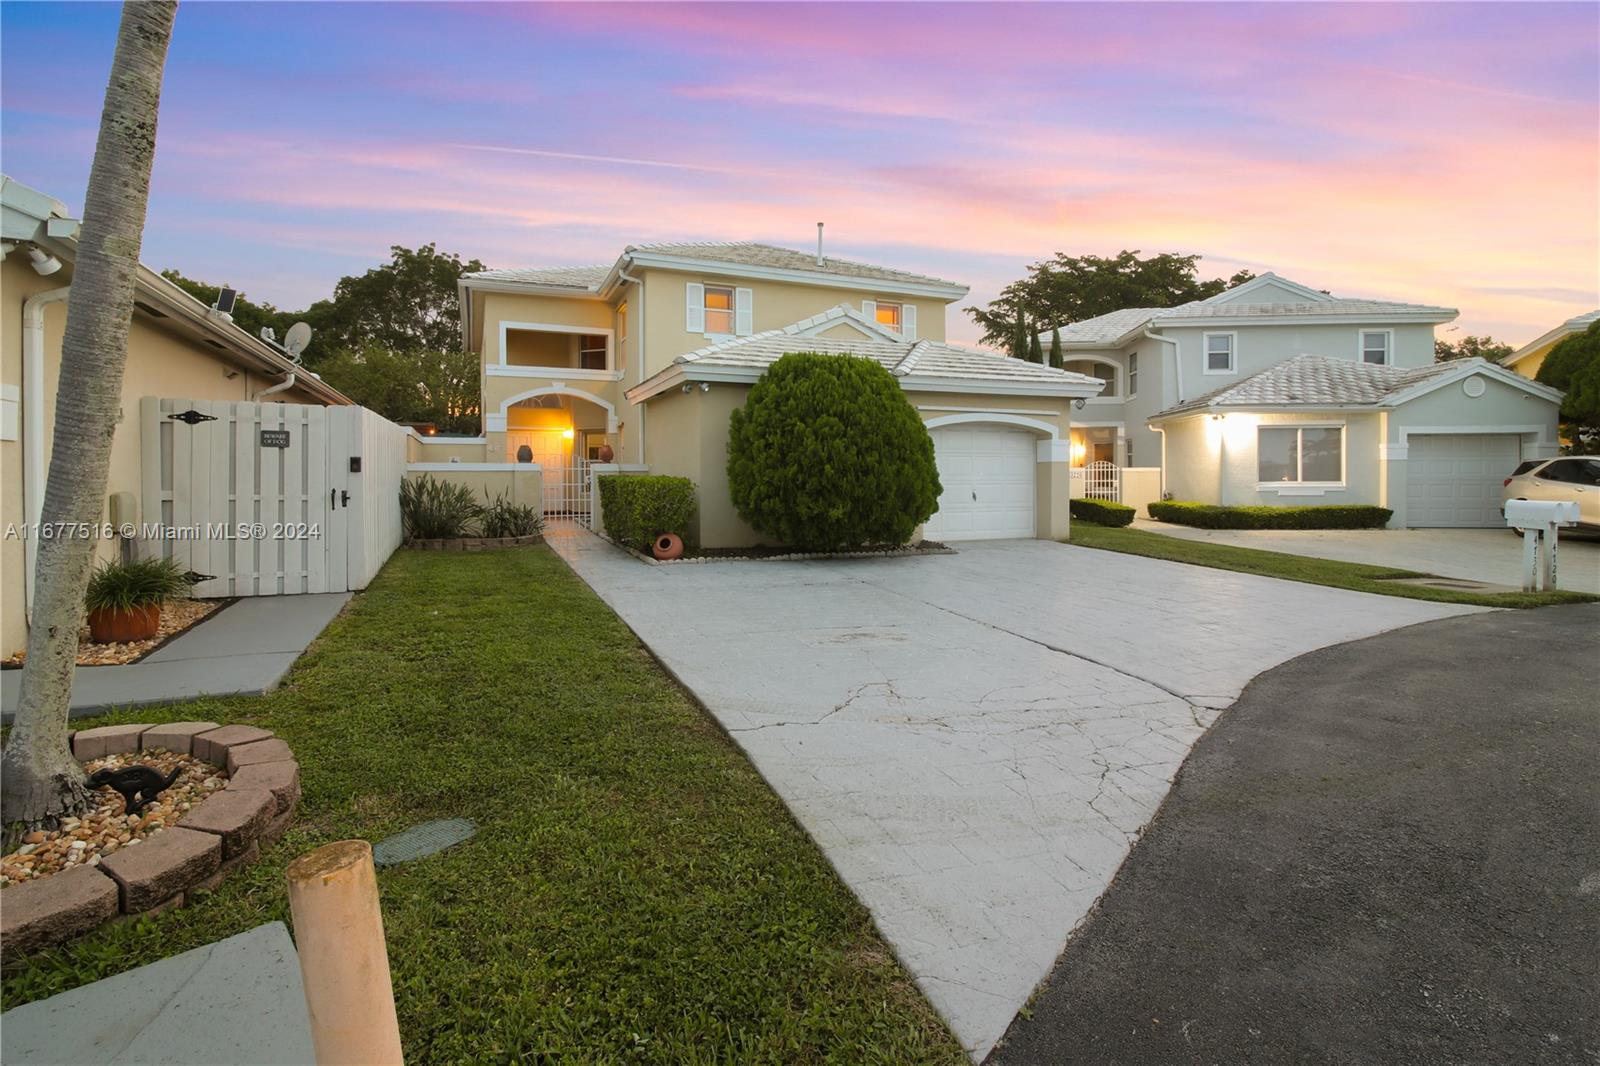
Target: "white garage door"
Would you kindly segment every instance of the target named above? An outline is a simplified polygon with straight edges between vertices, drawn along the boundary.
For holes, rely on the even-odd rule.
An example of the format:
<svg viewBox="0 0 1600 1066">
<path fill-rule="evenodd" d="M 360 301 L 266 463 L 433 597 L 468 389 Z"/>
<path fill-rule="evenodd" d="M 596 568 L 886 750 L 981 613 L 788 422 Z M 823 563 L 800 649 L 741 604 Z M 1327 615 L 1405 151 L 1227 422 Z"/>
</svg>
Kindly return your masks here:
<svg viewBox="0 0 1600 1066">
<path fill-rule="evenodd" d="M 1414 434 L 1408 438 L 1407 471 L 1407 525 L 1413 527 L 1493 527 L 1502 525 L 1500 502 L 1504 478 L 1509 477 L 1521 458 L 1519 439 L 1516 435 L 1494 434 L 1448 435 Z"/>
<path fill-rule="evenodd" d="M 937 513 L 927 522 L 925 534 L 929 539 L 943 541 L 1033 537 L 1035 533 L 1035 491 L 1036 439 L 1030 432 L 986 424 L 963 424 L 938 428 L 932 431 L 942 489 Z"/>
</svg>

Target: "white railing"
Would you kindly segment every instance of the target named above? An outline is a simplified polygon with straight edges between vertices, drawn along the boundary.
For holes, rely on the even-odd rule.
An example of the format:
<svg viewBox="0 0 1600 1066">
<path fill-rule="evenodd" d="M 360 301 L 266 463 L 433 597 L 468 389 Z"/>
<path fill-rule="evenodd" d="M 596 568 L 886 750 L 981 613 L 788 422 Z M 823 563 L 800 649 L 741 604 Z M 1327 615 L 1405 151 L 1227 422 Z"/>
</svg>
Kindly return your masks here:
<svg viewBox="0 0 1600 1066">
<path fill-rule="evenodd" d="M 1096 461 L 1087 464 L 1084 470 L 1084 496 L 1091 499 L 1120 502 L 1121 494 L 1121 471 L 1115 464 L 1108 461 Z"/>
<path fill-rule="evenodd" d="M 592 481 L 589 460 L 574 455 L 564 464 L 547 463 L 544 468 L 544 515 L 578 521 L 587 528 L 592 528 Z"/>
</svg>

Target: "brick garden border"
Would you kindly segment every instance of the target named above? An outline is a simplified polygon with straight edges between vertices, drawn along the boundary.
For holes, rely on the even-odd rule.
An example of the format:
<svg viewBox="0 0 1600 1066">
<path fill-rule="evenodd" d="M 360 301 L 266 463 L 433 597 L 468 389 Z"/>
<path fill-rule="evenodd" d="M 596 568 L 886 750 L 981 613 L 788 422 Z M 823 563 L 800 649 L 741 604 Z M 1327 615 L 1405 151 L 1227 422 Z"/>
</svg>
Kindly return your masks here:
<svg viewBox="0 0 1600 1066">
<path fill-rule="evenodd" d="M 466 551 L 478 551 L 521 546 L 541 543 L 545 540 L 542 533 L 516 537 L 487 538 L 483 537 L 421 539 L 407 540 L 404 546 L 421 550 Z"/>
<path fill-rule="evenodd" d="M 300 793 L 298 765 L 288 745 L 267 730 L 249 726 L 190 721 L 145 725 L 104 726 L 76 732 L 71 737 L 73 754 L 81 763 L 109 755 L 161 748 L 225 767 L 228 783 L 185 813 L 175 825 L 102 858 L 96 866 L 78 866 L 5 888 L 0 900 L 0 938 L 7 958 L 65 942 L 120 917 L 157 912 L 190 903 L 197 893 L 213 891 L 230 872 L 252 863 L 283 834 L 293 817 Z"/>
</svg>

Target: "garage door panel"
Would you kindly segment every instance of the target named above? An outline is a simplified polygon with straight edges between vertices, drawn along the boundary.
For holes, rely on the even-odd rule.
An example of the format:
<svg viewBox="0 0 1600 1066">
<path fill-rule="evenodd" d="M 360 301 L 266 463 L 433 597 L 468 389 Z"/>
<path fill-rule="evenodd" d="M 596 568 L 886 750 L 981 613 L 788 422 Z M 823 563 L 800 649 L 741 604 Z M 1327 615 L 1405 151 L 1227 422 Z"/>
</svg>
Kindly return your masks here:
<svg viewBox="0 0 1600 1066">
<path fill-rule="evenodd" d="M 1502 484 L 1520 460 L 1520 444 L 1518 436 L 1506 434 L 1413 434 L 1409 439 L 1407 466 L 1407 525 L 1414 527 L 1493 527 L 1501 525 L 1499 510 Z"/>
<path fill-rule="evenodd" d="M 926 525 L 929 538 L 945 540 L 996 539 L 1034 536 L 1035 485 L 1034 480 L 1035 447 L 1033 436 L 1028 432 L 981 424 L 942 427 L 932 431 L 942 488 L 938 510 Z"/>
</svg>

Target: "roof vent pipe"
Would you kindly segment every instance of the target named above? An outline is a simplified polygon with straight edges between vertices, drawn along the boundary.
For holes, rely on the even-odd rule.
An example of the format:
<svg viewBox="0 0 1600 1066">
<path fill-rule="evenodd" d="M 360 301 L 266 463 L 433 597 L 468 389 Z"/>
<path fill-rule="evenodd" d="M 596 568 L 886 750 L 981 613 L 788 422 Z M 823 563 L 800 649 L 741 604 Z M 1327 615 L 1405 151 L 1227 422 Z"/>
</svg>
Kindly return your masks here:
<svg viewBox="0 0 1600 1066">
<path fill-rule="evenodd" d="M 824 223 L 819 221 L 817 224 L 817 243 L 816 264 L 819 268 L 824 265 L 823 250 L 823 233 Z"/>
</svg>

